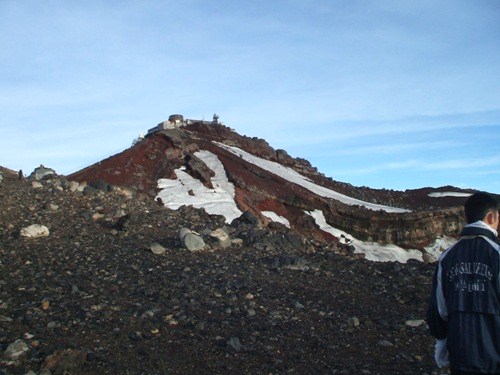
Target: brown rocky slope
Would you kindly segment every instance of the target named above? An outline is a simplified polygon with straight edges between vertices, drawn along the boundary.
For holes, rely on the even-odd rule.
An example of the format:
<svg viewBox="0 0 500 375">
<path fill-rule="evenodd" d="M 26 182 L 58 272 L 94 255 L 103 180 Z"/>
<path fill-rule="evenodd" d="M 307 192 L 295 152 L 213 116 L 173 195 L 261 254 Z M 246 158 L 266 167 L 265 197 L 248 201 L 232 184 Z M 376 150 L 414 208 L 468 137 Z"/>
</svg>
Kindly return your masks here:
<svg viewBox="0 0 500 375">
<path fill-rule="evenodd" d="M 303 212 L 321 209 L 330 225 L 345 231 L 360 239 L 384 243 L 393 243 L 403 247 L 420 249 L 432 243 L 440 235 L 457 236 L 463 219 L 461 210 L 465 197 L 431 198 L 428 193 L 443 190 L 462 191 L 455 188 L 408 190 L 404 192 L 356 187 L 327 178 L 303 159 L 290 157 L 284 150 L 274 150 L 265 140 L 242 136 L 223 125 L 198 122 L 178 129 L 160 131 L 148 137 L 129 149 L 73 174 L 68 177 L 78 181 L 96 182 L 101 180 L 115 185 L 128 186 L 154 197 L 157 192 L 156 186 L 158 178 L 175 178 L 174 169 L 186 164 L 186 158 L 191 158 L 197 150 L 208 150 L 217 156 L 224 166 L 228 178 L 235 185 L 237 206 L 243 210 L 249 210 L 262 219 L 260 211 L 271 210 L 288 219 L 294 229 L 305 235 L 331 237 L 318 229 Z M 237 147 L 263 159 L 273 161 L 293 169 L 318 185 L 364 201 L 412 210 L 410 213 L 398 214 L 369 210 L 361 206 L 348 205 L 335 200 L 321 197 L 298 185 L 285 180 L 238 157 L 219 146 L 215 142 Z"/>
<path fill-rule="evenodd" d="M 423 320 L 434 265 L 412 261 L 405 264 L 369 262 L 322 230 L 303 212 L 321 208 L 328 222 L 362 239 L 395 243 L 408 247 L 423 247 L 440 234 L 456 234 L 461 224 L 463 197 L 430 198 L 431 188 L 402 192 L 355 187 L 325 177 L 306 161 L 270 147 L 264 140 L 241 136 L 225 126 L 198 122 L 183 128 L 157 132 L 128 149 L 68 177 L 48 175 L 39 181 L 20 180 L 16 172 L 0 169 L 0 374 L 251 374 L 437 374 L 433 360 L 433 341 Z M 218 157 L 235 188 L 238 207 L 246 213 L 229 224 L 222 218 L 188 206 L 172 211 L 154 201 L 158 178 L 175 178 L 175 170 L 183 165 L 190 174 L 210 188 L 213 172 L 194 153 L 206 149 Z M 410 209 L 412 213 L 396 214 L 369 210 L 322 197 L 235 156 L 214 142 L 236 147 L 299 172 L 317 184 L 361 200 Z M 178 232 L 187 227 L 203 245 L 203 250 L 192 250 Z M 261 212 L 267 210 L 289 218 L 291 229 L 262 217 Z M 32 224 L 38 224 L 34 238 L 27 237 Z M 443 192 L 457 189 L 443 186 Z"/>
<path fill-rule="evenodd" d="M 352 255 L 346 247 L 303 237 L 275 222 L 264 228 L 248 213 L 227 227 L 223 217 L 207 215 L 204 211 L 186 207 L 173 211 L 158 205 L 146 195 L 110 186 L 83 189 L 61 177 L 49 177 L 37 183 L 5 175 L 0 188 L 0 373 L 5 374 L 307 374 L 430 374 L 435 372 L 433 361 L 433 342 L 423 321 L 433 266 L 425 263 L 372 263 Z M 179 229 L 185 227 L 197 231 L 207 241 L 205 250 L 189 253 L 179 240 Z M 33 224 L 45 225 L 50 232 L 47 236 L 28 238 L 21 229 Z M 225 247 L 210 233 L 223 227 L 233 241 Z M 164 252 L 154 253 L 149 248 L 155 243 L 163 246 Z"/>
</svg>

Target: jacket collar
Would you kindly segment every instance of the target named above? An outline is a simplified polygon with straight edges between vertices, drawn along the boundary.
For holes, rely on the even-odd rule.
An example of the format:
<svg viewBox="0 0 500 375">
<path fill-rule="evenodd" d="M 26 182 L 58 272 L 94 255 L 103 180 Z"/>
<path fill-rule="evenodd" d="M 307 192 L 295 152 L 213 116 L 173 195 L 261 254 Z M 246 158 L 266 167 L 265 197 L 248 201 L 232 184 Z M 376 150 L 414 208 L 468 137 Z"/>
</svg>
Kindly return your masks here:
<svg viewBox="0 0 500 375">
<path fill-rule="evenodd" d="M 461 236 L 480 235 L 486 236 L 494 241 L 498 241 L 498 232 L 482 221 L 479 221 L 466 225 L 461 232 Z"/>
</svg>

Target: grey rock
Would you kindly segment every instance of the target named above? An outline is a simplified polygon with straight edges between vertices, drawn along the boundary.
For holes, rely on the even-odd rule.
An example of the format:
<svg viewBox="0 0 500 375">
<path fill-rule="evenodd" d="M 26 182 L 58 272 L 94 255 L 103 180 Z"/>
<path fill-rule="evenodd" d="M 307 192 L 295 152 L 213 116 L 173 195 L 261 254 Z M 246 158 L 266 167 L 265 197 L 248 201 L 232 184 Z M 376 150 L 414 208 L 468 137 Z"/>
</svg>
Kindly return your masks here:
<svg viewBox="0 0 500 375">
<path fill-rule="evenodd" d="M 350 317 L 347 322 L 349 326 L 351 326 L 358 327 L 360 324 L 360 322 L 358 318 L 356 317 Z"/>
<path fill-rule="evenodd" d="M 186 171 L 193 177 L 199 180 L 206 186 L 210 188 L 214 188 L 211 181 L 211 177 L 215 176 L 215 174 L 205 163 L 205 162 L 196 156 L 191 154 L 185 156 Z"/>
<path fill-rule="evenodd" d="M 89 186 L 96 190 L 107 192 L 111 191 L 112 189 L 111 185 L 102 180 L 98 180 L 89 183 Z"/>
<path fill-rule="evenodd" d="M 300 309 L 304 309 L 305 307 L 304 305 L 297 301 L 295 301 L 293 306 L 295 307 L 293 308 Z"/>
<path fill-rule="evenodd" d="M 79 187 L 80 185 L 78 182 L 74 181 L 70 181 L 68 187 L 69 191 L 74 192 L 79 191 Z"/>
<path fill-rule="evenodd" d="M 184 237 L 183 242 L 184 247 L 190 251 L 199 251 L 204 249 L 205 247 L 205 243 L 202 237 L 194 233 L 189 233 Z"/>
<path fill-rule="evenodd" d="M 96 193 L 97 193 L 98 190 L 93 187 L 88 185 L 84 187 L 82 192 L 83 192 L 84 195 L 92 195 Z"/>
<path fill-rule="evenodd" d="M 210 233 L 210 236 L 218 240 L 221 247 L 224 248 L 230 247 L 232 244 L 232 242 L 230 238 L 228 229 L 224 227 L 215 230 Z"/>
<path fill-rule="evenodd" d="M 188 234 L 193 232 L 193 231 L 187 228 L 181 228 L 179 231 L 179 239 L 182 241 L 184 237 Z"/>
<path fill-rule="evenodd" d="M 239 339 L 236 337 L 231 337 L 227 342 L 228 349 L 236 352 L 240 352 L 242 349 L 243 348 L 241 344 Z"/>
<path fill-rule="evenodd" d="M 34 224 L 27 227 L 21 229 L 20 234 L 24 237 L 31 238 L 46 237 L 50 234 L 49 230 L 46 226 L 38 224 Z"/>
<path fill-rule="evenodd" d="M 417 320 L 407 320 L 405 323 L 406 326 L 414 328 L 420 327 L 426 324 L 425 320 L 419 319 Z"/>
<path fill-rule="evenodd" d="M 232 223 L 230 224 L 233 226 L 237 226 L 239 222 L 240 223 L 247 224 L 257 227 L 261 224 L 260 223 L 258 219 L 253 213 L 249 211 L 245 211 L 241 216 L 235 219 L 234 219 Z"/>
<path fill-rule="evenodd" d="M 83 192 L 86 187 L 88 186 L 87 182 L 84 181 L 84 182 L 79 183 L 77 190 L 80 192 Z"/>
<path fill-rule="evenodd" d="M 385 347 L 391 347 L 395 345 L 387 340 L 380 340 L 378 343 L 378 345 Z"/>
<path fill-rule="evenodd" d="M 141 315 L 141 319 L 149 319 L 154 317 L 155 313 L 154 311 L 150 310 L 149 310 L 145 312 Z"/>
<path fill-rule="evenodd" d="M 0 322 L 11 322 L 14 320 L 11 318 L 6 316 L 0 315 Z"/>
<path fill-rule="evenodd" d="M 5 357 L 12 360 L 16 360 L 22 355 L 26 352 L 30 350 L 27 344 L 23 340 L 19 339 L 9 345 L 6 350 L 4 354 Z"/>
<path fill-rule="evenodd" d="M 113 215 L 116 218 L 118 218 L 126 216 L 128 214 L 121 208 L 120 208 L 116 210 Z"/>
<path fill-rule="evenodd" d="M 28 178 L 30 179 L 39 181 L 43 179 L 51 176 L 56 175 L 56 173 L 53 169 L 45 167 L 42 165 L 38 166 L 40 167 L 35 168 L 35 169 L 30 175 Z"/>
<path fill-rule="evenodd" d="M 31 184 L 34 189 L 38 189 L 43 188 L 43 185 L 38 181 L 33 181 Z"/>
<path fill-rule="evenodd" d="M 239 238 L 233 238 L 235 239 L 231 239 L 231 245 L 234 246 L 242 246 L 244 242 L 243 239 Z"/>
<path fill-rule="evenodd" d="M 204 249 L 206 245 L 202 237 L 198 234 L 186 228 L 182 228 L 180 231 L 180 237 L 182 245 L 188 250 L 192 252 L 199 251 Z"/>
<path fill-rule="evenodd" d="M 51 203 L 47 205 L 47 209 L 51 211 L 57 211 L 59 207 L 58 205 Z"/>
<path fill-rule="evenodd" d="M 157 255 L 161 255 L 165 253 L 166 249 L 164 247 L 157 243 L 154 243 L 149 247 L 152 253 Z"/>
</svg>

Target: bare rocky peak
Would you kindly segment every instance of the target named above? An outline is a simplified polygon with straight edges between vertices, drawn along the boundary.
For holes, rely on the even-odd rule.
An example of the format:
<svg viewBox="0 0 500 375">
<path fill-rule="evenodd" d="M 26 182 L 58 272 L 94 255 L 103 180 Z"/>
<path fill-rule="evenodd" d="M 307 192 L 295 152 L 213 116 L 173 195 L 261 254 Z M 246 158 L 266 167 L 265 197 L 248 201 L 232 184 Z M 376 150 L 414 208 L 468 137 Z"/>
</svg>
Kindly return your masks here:
<svg viewBox="0 0 500 375">
<path fill-rule="evenodd" d="M 216 155 L 223 165 L 229 181 L 234 184 L 236 192 L 235 200 L 241 211 L 250 211 L 263 222 L 269 221 L 261 216 L 261 211 L 272 211 L 288 219 L 292 228 L 300 234 L 335 241 L 330 234 L 321 231 L 318 226 L 304 226 L 305 211 L 322 210 L 328 224 L 347 232 L 362 240 L 396 244 L 406 248 L 422 248 L 432 243 L 440 235 L 456 236 L 463 221 L 461 209 L 465 198 L 452 196 L 437 198 L 429 197 L 430 189 L 400 191 L 371 189 L 367 187 L 357 187 L 327 178 L 303 158 L 293 158 L 284 150 L 275 150 L 263 139 L 240 135 L 228 127 L 220 124 L 203 122 L 192 122 L 181 127 L 155 131 L 132 147 L 69 176 L 72 180 L 89 182 L 101 180 L 114 185 L 130 187 L 136 191 L 155 197 L 157 193 L 157 182 L 159 178 L 175 179 L 174 170 L 183 166 L 206 186 L 210 186 L 211 170 L 193 155 L 199 150 L 206 150 Z M 367 209 L 361 205 L 349 205 L 333 199 L 321 197 L 299 185 L 286 181 L 270 172 L 244 160 L 223 148 L 219 144 L 236 147 L 262 159 L 278 163 L 295 171 L 318 185 L 361 201 L 407 209 L 412 212 L 395 214 Z M 449 187 L 454 191 L 462 190 Z"/>
<path fill-rule="evenodd" d="M 410 260 L 406 263 L 366 261 L 344 238 L 325 233 L 305 211 L 321 210 L 327 222 L 364 240 L 398 244 L 410 248 L 426 246 L 438 234 L 456 234 L 461 226 L 461 206 L 464 198 L 446 196 L 438 199 L 428 196 L 434 189 L 401 192 L 360 188 L 326 178 L 305 160 L 291 157 L 285 150 L 275 150 L 264 140 L 240 135 L 218 123 L 196 122 L 174 117 L 181 126 L 168 129 L 170 121 L 127 149 L 65 178 L 44 167 L 33 179 L 23 179 L 23 174 L 0 167 L 0 373 L 8 375 L 37 374 L 253 374 L 257 373 L 406 374 L 438 374 L 433 361 L 433 342 L 423 321 L 434 265 Z M 200 157 L 198 151 L 209 151 L 222 163 L 225 175 L 234 186 L 236 203 L 243 214 L 228 224 L 223 217 L 186 205 L 172 211 L 156 200 L 158 179 L 174 180 L 180 167 L 209 190 L 213 186 L 216 171 Z M 413 212 L 395 214 L 347 204 L 319 195 L 239 157 L 218 144 L 230 145 L 263 159 L 291 168 L 320 186 L 369 202 L 408 208 Z M 291 229 L 262 215 L 266 210 L 287 218 Z M 437 192 L 458 191 L 447 186 Z"/>
</svg>

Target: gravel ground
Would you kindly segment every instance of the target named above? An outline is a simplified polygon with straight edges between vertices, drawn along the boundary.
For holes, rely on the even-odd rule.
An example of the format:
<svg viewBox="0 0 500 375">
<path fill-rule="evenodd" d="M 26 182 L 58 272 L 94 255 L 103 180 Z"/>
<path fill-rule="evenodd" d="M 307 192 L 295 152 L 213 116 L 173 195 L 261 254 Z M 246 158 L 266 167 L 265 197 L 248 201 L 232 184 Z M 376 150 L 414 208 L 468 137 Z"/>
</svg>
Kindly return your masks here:
<svg viewBox="0 0 500 375">
<path fill-rule="evenodd" d="M 433 265 L 413 262 L 407 264 L 367 262 L 334 245 L 299 237 L 279 225 L 261 229 L 247 221 L 236 223 L 225 229 L 233 240 L 232 246 L 224 246 L 208 233 L 224 226 L 224 218 L 186 207 L 173 211 L 161 207 L 149 198 L 118 189 L 75 191 L 64 178 L 41 181 L 39 185 L 5 173 L 0 190 L 0 374 L 384 374 L 437 374 L 433 360 L 433 340 L 424 321 Z M 186 250 L 179 239 L 179 229 L 184 227 L 197 231 L 205 240 L 208 249 L 196 252 Z M 47 237 L 27 238 L 20 231 L 33 224 L 45 225 L 50 232 Z M 166 251 L 155 255 L 149 248 L 156 242 Z"/>
</svg>

